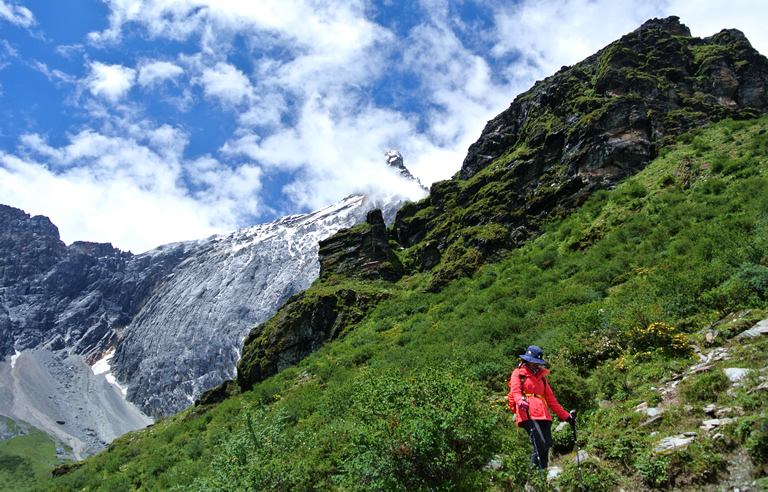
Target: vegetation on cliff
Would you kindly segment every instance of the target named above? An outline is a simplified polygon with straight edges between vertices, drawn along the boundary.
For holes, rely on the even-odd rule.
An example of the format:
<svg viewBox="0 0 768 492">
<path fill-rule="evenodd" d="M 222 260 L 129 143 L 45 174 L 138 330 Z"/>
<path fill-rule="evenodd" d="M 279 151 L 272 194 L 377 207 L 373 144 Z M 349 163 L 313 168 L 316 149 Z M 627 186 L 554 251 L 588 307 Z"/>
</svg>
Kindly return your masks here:
<svg viewBox="0 0 768 492">
<path fill-rule="evenodd" d="M 764 370 L 768 363 L 768 339 L 736 337 L 758 320 L 768 318 L 768 118 L 747 121 L 727 120 L 682 136 L 645 169 L 613 190 L 598 192 L 573 214 L 548 224 L 536 239 L 510 253 L 507 258 L 431 293 L 425 289 L 431 281 L 429 273 L 412 275 L 395 284 L 370 282 L 391 292 L 344 337 L 332 341 L 299 363 L 218 404 L 195 406 L 148 428 L 119 438 L 104 452 L 46 486 L 58 490 L 253 488 L 271 490 L 339 489 L 344 490 L 452 488 L 519 490 L 526 478 L 528 444 L 524 433 L 516 432 L 505 400 L 506 380 L 519 354 L 532 342 L 544 347 L 553 368 L 550 380 L 564 406 L 578 409 L 580 447 L 590 455 L 581 467 L 588 490 L 642 489 L 715 490 L 727 483 L 752 483 L 768 462 Z M 565 461 L 563 473 L 551 483 L 567 491 L 579 486 L 575 465 Z M 555 464 L 572 456 L 572 434 L 555 433 Z M 696 435 L 689 444 L 672 451 L 654 451 L 660 440 L 685 434 Z M 731 411 L 714 432 L 700 429 L 711 412 Z M 725 376 L 724 367 L 745 369 L 745 375 L 736 386 Z M 728 355 L 703 367 L 695 351 Z M 641 411 L 643 404 L 663 411 L 656 421 Z M 500 469 L 485 468 L 495 455 Z"/>
</svg>

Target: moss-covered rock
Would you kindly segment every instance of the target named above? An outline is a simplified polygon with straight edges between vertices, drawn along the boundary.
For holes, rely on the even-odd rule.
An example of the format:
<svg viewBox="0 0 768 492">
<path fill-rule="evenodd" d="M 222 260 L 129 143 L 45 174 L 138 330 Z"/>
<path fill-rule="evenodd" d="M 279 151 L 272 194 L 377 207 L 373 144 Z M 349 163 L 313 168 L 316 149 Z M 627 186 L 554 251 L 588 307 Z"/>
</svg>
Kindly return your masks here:
<svg viewBox="0 0 768 492">
<path fill-rule="evenodd" d="M 327 341 L 335 339 L 345 334 L 364 318 L 367 312 L 389 295 L 379 290 L 353 290 L 349 288 L 319 289 L 304 291 L 290 298 L 272 318 L 251 330 L 244 342 L 243 354 L 237 368 L 237 383 L 242 390 L 250 389 L 254 383 L 261 381 L 283 369 L 297 363 L 310 354 L 318 349 Z"/>
<path fill-rule="evenodd" d="M 320 279 L 326 282 L 330 282 L 335 278 L 360 278 L 372 280 L 382 279 L 389 281 L 397 281 L 402 277 L 403 268 L 399 260 L 390 247 L 387 230 L 380 210 L 374 210 L 368 213 L 366 222 L 356 227 L 342 230 L 336 234 L 320 242 L 319 254 L 320 268 Z"/>
</svg>

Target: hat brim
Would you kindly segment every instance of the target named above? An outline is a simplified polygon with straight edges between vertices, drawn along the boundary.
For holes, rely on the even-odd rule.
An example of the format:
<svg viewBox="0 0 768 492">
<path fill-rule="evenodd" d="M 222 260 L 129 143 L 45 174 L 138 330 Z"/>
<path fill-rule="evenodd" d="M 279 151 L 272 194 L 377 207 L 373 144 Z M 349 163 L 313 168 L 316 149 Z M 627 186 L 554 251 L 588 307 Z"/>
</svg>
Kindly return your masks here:
<svg viewBox="0 0 768 492">
<path fill-rule="evenodd" d="M 545 365 L 549 365 L 547 362 L 542 359 L 537 358 L 524 354 L 519 356 L 522 359 L 527 362 L 540 364 Z"/>
</svg>

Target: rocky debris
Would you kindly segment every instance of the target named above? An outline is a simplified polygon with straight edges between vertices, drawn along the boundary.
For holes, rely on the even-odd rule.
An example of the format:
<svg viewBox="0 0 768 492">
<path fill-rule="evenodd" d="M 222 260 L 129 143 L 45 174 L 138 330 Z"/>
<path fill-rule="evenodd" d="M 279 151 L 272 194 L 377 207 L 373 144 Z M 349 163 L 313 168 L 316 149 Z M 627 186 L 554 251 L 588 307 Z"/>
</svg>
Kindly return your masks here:
<svg viewBox="0 0 768 492">
<path fill-rule="evenodd" d="M 724 368 L 723 371 L 730 381 L 734 383 L 739 383 L 750 371 L 749 369 L 739 368 Z"/>
<path fill-rule="evenodd" d="M 763 335 L 768 335 L 768 318 L 767 320 L 763 320 L 757 323 L 754 327 L 739 334 L 736 338 L 737 341 L 741 341 L 748 338 L 752 338 L 757 337 Z"/>
<path fill-rule="evenodd" d="M 733 418 L 721 418 L 719 419 L 710 419 L 702 421 L 701 429 L 708 432 L 716 428 L 724 426 L 732 423 L 737 420 Z"/>
<path fill-rule="evenodd" d="M 549 466 L 547 470 L 547 477 L 546 477 L 548 481 L 553 480 L 559 476 L 562 472 L 564 468 L 557 466 Z"/>
<path fill-rule="evenodd" d="M 71 453 L 59 454 L 59 458 L 82 459 L 104 449 L 107 443 L 126 432 L 144 427 L 153 421 L 125 400 L 121 390 L 107 380 L 105 373 L 95 374 L 85 362 L 83 355 L 68 355 L 43 349 L 23 351 L 12 364 L 7 361 L 0 362 L 0 414 L 23 420 L 32 426 L 49 434 L 71 449 Z"/>
<path fill-rule="evenodd" d="M 502 458 L 500 455 L 496 455 L 482 468 L 485 470 L 500 470 L 502 467 Z"/>
<path fill-rule="evenodd" d="M 706 356 L 700 354 L 701 363 L 692 366 L 688 369 L 689 374 L 708 371 L 712 367 L 711 363 L 719 361 L 731 359 L 728 349 L 722 347 L 711 350 Z"/>
<path fill-rule="evenodd" d="M 744 412 L 743 408 L 737 406 L 733 407 L 727 407 L 723 408 L 719 407 L 715 404 L 709 404 L 703 408 L 704 413 L 708 415 L 712 415 L 720 418 L 726 415 L 731 415 L 735 414 L 740 416 L 744 416 Z"/>
<path fill-rule="evenodd" d="M 2 415 L 0 415 L 0 442 L 21 435 L 28 435 L 33 427 L 22 421 Z"/>
<path fill-rule="evenodd" d="M 747 393 L 750 394 L 756 391 L 763 391 L 768 390 L 768 381 L 766 381 L 762 383 L 755 387 L 750 389 Z"/>
<path fill-rule="evenodd" d="M 698 436 L 697 432 L 686 432 L 686 433 L 678 435 L 666 437 L 655 441 L 652 446 L 653 451 L 658 454 L 667 454 L 673 452 L 687 449 L 688 445 L 694 441 Z"/>
<path fill-rule="evenodd" d="M 635 408 L 635 412 L 642 413 L 650 417 L 655 417 L 661 414 L 664 411 L 654 407 L 650 407 L 646 402 L 643 402 Z"/>
</svg>

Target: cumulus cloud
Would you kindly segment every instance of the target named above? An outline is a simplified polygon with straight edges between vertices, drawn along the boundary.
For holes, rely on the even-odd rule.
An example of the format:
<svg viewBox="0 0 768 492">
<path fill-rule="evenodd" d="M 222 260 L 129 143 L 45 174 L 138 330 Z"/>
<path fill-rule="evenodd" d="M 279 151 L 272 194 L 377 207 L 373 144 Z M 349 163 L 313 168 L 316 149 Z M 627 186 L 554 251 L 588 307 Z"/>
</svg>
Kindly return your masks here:
<svg viewBox="0 0 768 492">
<path fill-rule="evenodd" d="M 725 28 L 738 28 L 744 30 L 756 48 L 764 52 L 768 49 L 768 33 L 762 26 L 763 15 L 768 11 L 768 5 L 759 0 L 735 0 L 728 2 L 712 0 L 554 0 L 547 2 L 524 0 L 510 4 L 500 4 L 495 11 L 495 44 L 491 53 L 497 57 L 512 55 L 517 59 L 508 69 L 509 77 L 516 77 L 515 73 L 530 77 L 542 78 L 555 72 L 563 65 L 575 64 L 625 34 L 633 30 L 650 18 L 676 15 L 690 28 L 694 36 L 707 37 Z"/>
<path fill-rule="evenodd" d="M 37 24 L 32 13 L 28 8 L 12 4 L 2 0 L 0 0 L 0 19 L 3 19 L 15 25 L 27 28 Z"/>
<path fill-rule="evenodd" d="M 165 243 L 199 238 L 232 230 L 247 216 L 258 215 L 261 204 L 258 198 L 262 177 L 259 167 L 250 163 L 234 168 L 209 157 L 187 161 L 182 157 L 189 138 L 183 130 L 165 125 L 155 127 L 135 122 L 114 120 L 111 131 L 84 130 L 70 137 L 65 145 L 51 146 L 43 135 L 35 134 L 23 135 L 19 155 L 0 153 L 0 180 L 3 184 L 3 200 L 29 212 L 48 215 L 60 229 L 63 241 L 86 240 L 110 242 L 123 249 L 141 252 Z"/>
<path fill-rule="evenodd" d="M 174 80 L 185 72 L 183 68 L 171 62 L 165 61 L 153 61 L 143 64 L 139 69 L 137 82 L 144 87 L 157 85 L 167 80 Z"/>
<path fill-rule="evenodd" d="M 136 80 L 136 70 L 131 68 L 120 65 L 109 65 L 98 62 L 93 62 L 90 66 L 90 73 L 86 81 L 88 90 L 95 96 L 102 98 L 112 103 L 114 103 L 126 96 L 133 86 Z"/>
<path fill-rule="evenodd" d="M 214 67 L 205 69 L 200 77 L 206 96 L 217 99 L 225 106 L 234 106 L 238 105 L 251 94 L 252 90 L 249 78 L 234 66 L 227 63 L 219 62 Z"/>
</svg>

